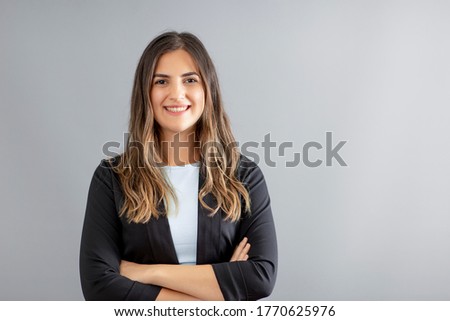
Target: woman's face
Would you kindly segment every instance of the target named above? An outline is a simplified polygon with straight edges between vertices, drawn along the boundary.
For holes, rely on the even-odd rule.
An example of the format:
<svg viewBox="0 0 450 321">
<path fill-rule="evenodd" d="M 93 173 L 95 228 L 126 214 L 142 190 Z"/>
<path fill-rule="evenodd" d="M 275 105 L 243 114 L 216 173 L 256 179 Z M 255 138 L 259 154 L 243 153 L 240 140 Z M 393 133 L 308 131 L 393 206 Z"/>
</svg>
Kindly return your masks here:
<svg viewBox="0 0 450 321">
<path fill-rule="evenodd" d="M 184 50 L 180 49 L 162 55 L 158 61 L 155 70 L 150 91 L 150 97 L 155 119 L 161 128 L 163 140 L 171 140 L 174 134 L 180 133 L 184 137 L 195 131 L 196 123 L 201 116 L 204 109 L 205 101 L 205 95 L 204 88 L 200 74 L 196 65 L 190 54 Z"/>
</svg>

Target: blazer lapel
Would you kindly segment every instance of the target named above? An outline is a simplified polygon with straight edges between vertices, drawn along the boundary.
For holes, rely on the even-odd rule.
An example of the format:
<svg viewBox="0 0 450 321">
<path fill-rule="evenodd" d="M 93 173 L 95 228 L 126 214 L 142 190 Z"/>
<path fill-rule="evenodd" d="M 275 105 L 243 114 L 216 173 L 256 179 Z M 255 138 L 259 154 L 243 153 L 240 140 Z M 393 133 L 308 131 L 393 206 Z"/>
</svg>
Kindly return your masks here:
<svg viewBox="0 0 450 321">
<path fill-rule="evenodd" d="M 152 219 L 147 225 L 146 223 L 150 247 L 153 254 L 153 261 L 162 264 L 179 264 L 169 224 L 168 219 L 166 215 L 162 215 L 157 219 Z M 160 208 L 161 211 L 161 205 Z"/>
<path fill-rule="evenodd" d="M 216 247 L 218 247 L 220 243 L 221 217 L 221 213 L 220 211 L 211 217 L 209 211 L 201 206 L 200 200 L 198 202 L 198 214 L 197 249 L 197 264 L 207 264 L 213 262 L 218 262 L 219 259 L 218 254 L 219 252 Z M 200 169 L 199 184 L 199 191 L 205 182 L 205 173 L 203 164 Z M 211 194 L 208 194 L 204 199 L 207 205 L 214 208 L 215 202 Z"/>
</svg>

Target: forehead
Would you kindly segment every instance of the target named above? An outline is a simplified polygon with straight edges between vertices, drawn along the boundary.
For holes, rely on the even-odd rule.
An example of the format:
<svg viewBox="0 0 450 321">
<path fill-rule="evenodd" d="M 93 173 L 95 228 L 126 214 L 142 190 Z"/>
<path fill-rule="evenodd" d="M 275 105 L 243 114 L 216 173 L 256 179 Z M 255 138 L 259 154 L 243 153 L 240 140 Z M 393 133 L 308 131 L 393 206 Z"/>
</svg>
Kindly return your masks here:
<svg viewBox="0 0 450 321">
<path fill-rule="evenodd" d="M 186 51 L 182 49 L 178 49 L 164 54 L 159 58 L 155 69 L 155 73 L 163 73 L 169 75 L 175 75 L 193 71 L 198 71 L 197 65 L 191 55 Z"/>
</svg>

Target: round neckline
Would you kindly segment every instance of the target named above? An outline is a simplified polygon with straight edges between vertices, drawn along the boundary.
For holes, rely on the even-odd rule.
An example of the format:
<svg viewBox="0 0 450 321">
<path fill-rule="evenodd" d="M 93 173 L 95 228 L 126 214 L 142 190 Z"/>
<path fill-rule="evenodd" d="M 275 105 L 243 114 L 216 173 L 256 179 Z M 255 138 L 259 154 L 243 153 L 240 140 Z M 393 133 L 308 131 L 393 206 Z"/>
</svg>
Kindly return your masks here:
<svg viewBox="0 0 450 321">
<path fill-rule="evenodd" d="M 197 162 L 185 164 L 186 165 L 172 165 L 174 166 L 166 165 L 162 167 L 165 169 L 178 169 L 195 168 L 199 168 L 200 166 L 200 161 L 197 161 Z"/>
</svg>

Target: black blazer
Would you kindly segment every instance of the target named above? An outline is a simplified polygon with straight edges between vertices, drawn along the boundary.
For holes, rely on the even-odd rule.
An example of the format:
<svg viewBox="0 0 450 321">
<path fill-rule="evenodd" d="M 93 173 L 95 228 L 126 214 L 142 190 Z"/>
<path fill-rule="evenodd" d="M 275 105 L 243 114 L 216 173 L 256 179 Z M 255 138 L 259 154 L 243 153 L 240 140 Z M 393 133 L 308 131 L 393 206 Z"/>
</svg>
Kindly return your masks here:
<svg viewBox="0 0 450 321">
<path fill-rule="evenodd" d="M 146 224 L 128 223 L 125 217 L 119 218 L 118 211 L 123 201 L 123 195 L 119 179 L 107 161 L 103 160 L 94 173 L 89 189 L 80 250 L 80 274 L 83 293 L 86 300 L 155 300 L 162 288 L 133 281 L 119 274 L 119 266 L 121 259 L 143 264 L 179 264 L 173 242 L 167 217 L 162 216 L 158 219 L 152 219 Z M 211 217 L 206 209 L 198 204 L 197 264 L 211 264 L 225 300 L 256 300 L 270 295 L 274 286 L 277 270 L 277 243 L 269 196 L 263 175 L 258 165 L 241 155 L 238 176 L 248 189 L 251 200 L 251 215 L 243 214 L 240 221 L 233 223 L 223 220 L 223 211 Z M 248 237 L 251 247 L 248 261 L 229 262 L 234 249 L 244 236 Z M 204 183 L 204 171 L 200 169 L 199 188 Z M 209 196 L 204 199 L 209 206 L 214 204 L 213 197 Z"/>
</svg>

